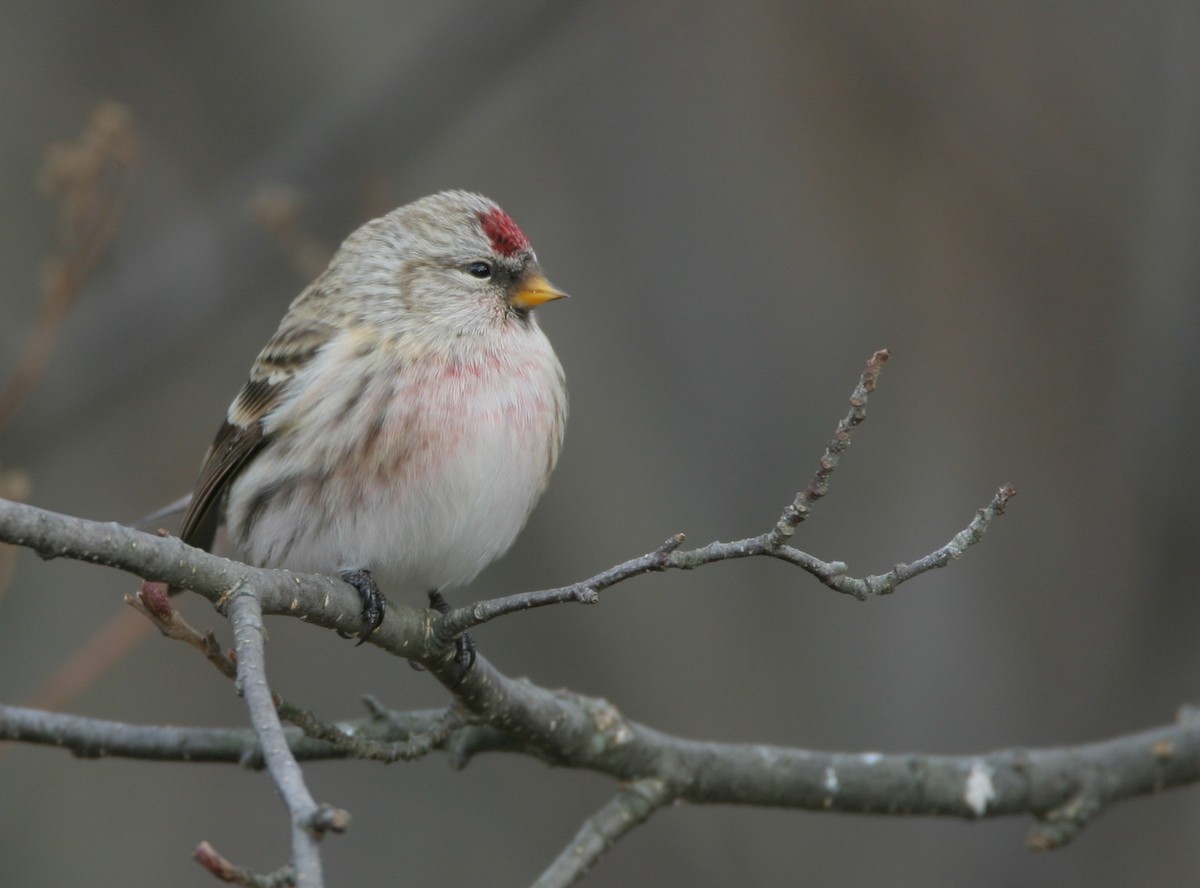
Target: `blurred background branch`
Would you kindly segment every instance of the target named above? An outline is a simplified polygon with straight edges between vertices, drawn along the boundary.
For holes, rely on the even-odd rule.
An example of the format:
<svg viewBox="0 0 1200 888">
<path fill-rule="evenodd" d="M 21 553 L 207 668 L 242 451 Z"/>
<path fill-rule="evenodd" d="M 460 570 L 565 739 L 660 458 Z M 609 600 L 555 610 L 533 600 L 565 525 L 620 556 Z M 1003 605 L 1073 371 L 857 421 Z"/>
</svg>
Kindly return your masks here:
<svg viewBox="0 0 1200 888">
<path fill-rule="evenodd" d="M 6 384 L 0 390 L 0 428 L 6 425 L 30 396 L 46 368 L 66 317 L 81 291 L 111 247 L 118 230 L 138 152 L 138 142 L 129 110 L 115 102 L 104 102 L 94 110 L 77 140 L 51 144 L 38 180 L 41 189 L 59 209 L 59 250 L 44 266 L 40 308 L 24 348 Z"/>
</svg>

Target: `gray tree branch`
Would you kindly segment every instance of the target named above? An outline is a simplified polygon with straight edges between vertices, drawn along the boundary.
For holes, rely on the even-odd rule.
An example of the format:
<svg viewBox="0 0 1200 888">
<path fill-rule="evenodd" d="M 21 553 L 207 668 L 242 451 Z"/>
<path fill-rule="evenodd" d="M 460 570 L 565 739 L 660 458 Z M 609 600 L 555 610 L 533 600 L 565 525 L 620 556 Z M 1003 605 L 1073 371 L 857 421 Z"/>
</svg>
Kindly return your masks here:
<svg viewBox="0 0 1200 888">
<path fill-rule="evenodd" d="M 343 832 L 350 818 L 345 812 L 317 804 L 305 784 L 302 772 L 287 742 L 266 677 L 263 622 L 261 606 L 254 592 L 249 588 L 232 591 L 227 611 L 233 629 L 237 659 L 237 681 L 240 692 L 246 701 L 254 731 L 259 741 L 266 766 L 289 811 L 291 821 L 292 865 L 297 888 L 322 888 L 324 881 L 317 840 L 326 831 Z"/>
<path fill-rule="evenodd" d="M 1071 748 L 997 751 L 973 756 L 854 754 L 760 745 L 709 743 L 667 735 L 626 718 L 607 701 L 509 679 L 480 656 L 466 675 L 454 658 L 454 641 L 464 630 L 523 609 L 563 602 L 595 602 L 601 591 L 644 572 L 694 568 L 716 561 L 758 556 L 777 558 L 799 566 L 832 588 L 860 599 L 892 592 L 899 584 L 961 556 L 1003 511 L 1014 491 L 1007 485 L 944 547 L 883 574 L 853 578 L 841 562 L 825 562 L 786 543 L 822 495 L 858 424 L 887 352 L 873 355 L 809 486 L 799 493 L 770 530 L 756 537 L 682 551 L 683 534 L 674 535 L 653 551 L 569 586 L 482 601 L 444 614 L 393 604 L 370 641 L 388 652 L 421 664 L 453 693 L 458 705 L 435 713 L 387 714 L 375 705 L 367 719 L 332 726 L 271 696 L 265 677 L 261 614 L 284 614 L 348 634 L 358 628 L 361 602 L 349 585 L 327 577 L 257 569 L 190 548 L 180 541 L 0 500 L 0 540 L 31 548 L 45 558 L 65 557 L 118 568 L 148 580 L 196 591 L 233 621 L 237 646 L 237 678 L 250 708 L 255 734 L 201 729 L 138 728 L 0 707 L 0 737 L 64 745 L 80 754 L 266 762 L 293 816 L 295 876 L 300 884 L 320 884 L 313 834 L 345 824 L 346 814 L 316 805 L 303 785 L 296 758 L 357 757 L 396 760 L 443 748 L 459 765 L 481 751 L 503 750 L 535 755 L 555 765 L 594 770 L 629 784 L 594 817 L 543 876 L 544 884 L 571 884 L 609 845 L 660 806 L 674 800 L 838 811 L 979 818 L 1029 813 L 1043 823 L 1030 839 L 1035 848 L 1052 848 L 1067 842 L 1110 803 L 1152 793 L 1200 780 L 1200 722 L 1188 709 L 1174 725 Z M 149 600 L 143 611 L 229 672 L 229 666 L 195 630 L 176 625 Z M 214 851 L 201 862 L 224 873 L 227 863 Z M 245 883 L 265 884 L 292 872 L 286 869 Z M 288 732 L 278 721 L 281 714 L 302 729 Z"/>
<path fill-rule="evenodd" d="M 476 754 L 499 751 L 538 755 L 552 764 L 589 769 L 623 780 L 659 779 L 679 800 L 710 804 L 739 804 L 871 814 L 945 816 L 974 819 L 1027 814 L 1043 822 L 1029 840 L 1035 848 L 1048 849 L 1066 843 L 1106 805 L 1195 783 L 1200 779 L 1200 712 L 1184 706 L 1173 724 L 1077 746 L 1034 749 L 1012 748 L 965 756 L 832 752 L 763 745 L 701 742 L 662 733 L 626 718 L 608 702 L 563 691 L 552 691 L 501 677 L 488 666 L 482 683 L 500 682 L 498 697 L 516 696 L 511 706 L 530 707 L 521 687 L 538 700 L 509 733 L 485 725 L 456 728 L 435 744 L 461 766 Z M 261 747 L 252 730 L 142 726 L 0 705 L 0 738 L 63 747 L 82 757 L 116 756 L 152 760 L 203 761 L 262 766 Z M 338 724 L 348 733 L 386 743 L 431 730 L 444 716 L 443 709 L 382 715 Z M 285 728 L 287 742 L 299 760 L 352 757 L 353 753 Z M 497 707 L 497 719 L 514 711 Z"/>
<path fill-rule="evenodd" d="M 594 815 L 585 822 L 574 839 L 538 879 L 532 888 L 565 888 L 578 882 L 604 853 L 624 835 L 647 819 L 659 808 L 671 802 L 675 797 L 665 782 L 657 779 L 647 779 L 635 782 L 624 787 Z"/>
</svg>

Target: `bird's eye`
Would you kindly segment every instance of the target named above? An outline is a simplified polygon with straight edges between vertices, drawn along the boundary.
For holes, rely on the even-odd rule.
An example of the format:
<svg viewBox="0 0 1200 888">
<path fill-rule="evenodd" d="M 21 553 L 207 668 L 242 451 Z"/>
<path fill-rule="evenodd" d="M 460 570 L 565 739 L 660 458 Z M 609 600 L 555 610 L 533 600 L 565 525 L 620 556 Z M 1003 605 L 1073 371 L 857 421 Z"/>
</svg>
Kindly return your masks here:
<svg viewBox="0 0 1200 888">
<path fill-rule="evenodd" d="M 486 279 L 491 277 L 493 273 L 492 267 L 489 263 L 481 261 L 477 261 L 466 266 L 466 271 L 473 276 L 480 279 Z"/>
</svg>

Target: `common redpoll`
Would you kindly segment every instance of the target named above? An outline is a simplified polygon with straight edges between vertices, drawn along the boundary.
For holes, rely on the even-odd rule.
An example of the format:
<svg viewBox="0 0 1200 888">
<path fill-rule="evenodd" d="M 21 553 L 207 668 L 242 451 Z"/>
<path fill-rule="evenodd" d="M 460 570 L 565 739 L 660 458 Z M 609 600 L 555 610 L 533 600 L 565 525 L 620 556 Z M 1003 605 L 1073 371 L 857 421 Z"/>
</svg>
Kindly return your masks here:
<svg viewBox="0 0 1200 888">
<path fill-rule="evenodd" d="M 451 190 L 421 199 L 368 223 L 349 236 L 322 274 L 292 303 L 273 338 L 263 348 L 206 457 L 179 535 L 194 545 L 209 549 L 222 519 L 233 547 L 250 565 L 338 575 L 357 588 L 363 601 L 362 641 L 383 621 L 383 602 L 374 578 L 392 590 L 430 592 L 431 603 L 440 603 L 440 590 L 468 582 L 511 545 L 541 494 L 558 457 L 568 408 L 563 370 L 531 309 L 565 295 L 546 281 L 526 236 L 497 204 L 477 194 Z"/>
</svg>

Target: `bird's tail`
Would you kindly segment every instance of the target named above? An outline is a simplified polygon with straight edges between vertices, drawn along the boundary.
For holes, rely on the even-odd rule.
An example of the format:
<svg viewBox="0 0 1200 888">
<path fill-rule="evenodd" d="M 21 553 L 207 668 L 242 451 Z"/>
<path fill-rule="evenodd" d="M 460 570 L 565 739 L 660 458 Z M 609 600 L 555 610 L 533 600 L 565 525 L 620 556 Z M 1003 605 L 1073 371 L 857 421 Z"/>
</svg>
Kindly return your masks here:
<svg viewBox="0 0 1200 888">
<path fill-rule="evenodd" d="M 188 508 L 192 499 L 192 492 L 159 509 L 132 522 L 130 526 L 142 530 L 150 530 L 155 529 L 164 522 L 176 522 Z"/>
</svg>

